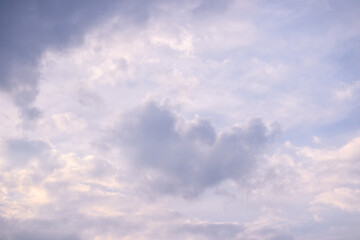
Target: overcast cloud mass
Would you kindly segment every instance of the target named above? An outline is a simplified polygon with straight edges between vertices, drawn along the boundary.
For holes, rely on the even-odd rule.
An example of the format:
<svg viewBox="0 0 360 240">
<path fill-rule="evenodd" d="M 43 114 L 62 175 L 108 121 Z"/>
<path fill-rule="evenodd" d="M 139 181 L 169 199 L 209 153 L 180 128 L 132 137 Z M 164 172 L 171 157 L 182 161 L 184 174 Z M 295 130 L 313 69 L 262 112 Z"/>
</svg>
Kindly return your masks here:
<svg viewBox="0 0 360 240">
<path fill-rule="evenodd" d="M 215 0 L 173 0 L 135 1 L 113 0 L 96 1 L 90 0 L 43 0 L 14 1 L 2 0 L 0 7 L 0 239 L 9 240 L 118 240 L 154 240 L 224 240 L 356 240 L 360 238 L 360 2 L 356 0 L 285 1 Z"/>
</svg>

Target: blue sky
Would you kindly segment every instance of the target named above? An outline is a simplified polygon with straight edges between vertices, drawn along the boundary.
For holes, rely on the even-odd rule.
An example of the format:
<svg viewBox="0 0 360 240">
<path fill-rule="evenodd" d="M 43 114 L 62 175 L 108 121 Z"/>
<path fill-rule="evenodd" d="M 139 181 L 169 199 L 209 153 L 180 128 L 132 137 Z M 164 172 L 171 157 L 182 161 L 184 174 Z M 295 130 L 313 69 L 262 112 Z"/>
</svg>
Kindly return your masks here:
<svg viewBox="0 0 360 240">
<path fill-rule="evenodd" d="M 123 1 L 119 0 L 93 1 L 31 1 L 2 1 L 0 9 L 0 126 L 0 239 L 92 239 L 96 240 L 133 239 L 232 239 L 241 240 L 360 239 L 360 128 L 359 119 L 360 1 L 305 0 L 297 1 L 198 0 L 194 1 Z"/>
</svg>

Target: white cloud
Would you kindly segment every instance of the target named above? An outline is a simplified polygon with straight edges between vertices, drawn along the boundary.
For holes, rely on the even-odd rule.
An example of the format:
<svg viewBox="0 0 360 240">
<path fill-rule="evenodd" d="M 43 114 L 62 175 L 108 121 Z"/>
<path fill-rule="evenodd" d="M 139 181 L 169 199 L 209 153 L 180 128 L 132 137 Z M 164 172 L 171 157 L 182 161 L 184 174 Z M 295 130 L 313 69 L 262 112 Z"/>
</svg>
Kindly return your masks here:
<svg viewBox="0 0 360 240">
<path fill-rule="evenodd" d="M 65 113 L 61 114 L 55 114 L 52 116 L 52 120 L 54 121 L 56 127 L 61 131 L 69 133 L 81 130 L 86 127 L 86 125 L 85 121 L 75 115 L 71 113 Z"/>
<path fill-rule="evenodd" d="M 360 211 L 360 190 L 358 189 L 342 188 L 336 188 L 331 191 L 325 192 L 324 192 L 320 194 L 315 197 L 315 201 L 316 203 L 320 203 L 332 205 L 338 207 L 342 209 L 353 211 Z"/>
<path fill-rule="evenodd" d="M 340 100 L 341 101 L 348 100 L 352 98 L 356 92 L 360 87 L 360 81 L 356 81 L 356 82 L 349 84 L 343 84 L 342 88 L 335 90 L 335 95 L 336 99 Z"/>
</svg>

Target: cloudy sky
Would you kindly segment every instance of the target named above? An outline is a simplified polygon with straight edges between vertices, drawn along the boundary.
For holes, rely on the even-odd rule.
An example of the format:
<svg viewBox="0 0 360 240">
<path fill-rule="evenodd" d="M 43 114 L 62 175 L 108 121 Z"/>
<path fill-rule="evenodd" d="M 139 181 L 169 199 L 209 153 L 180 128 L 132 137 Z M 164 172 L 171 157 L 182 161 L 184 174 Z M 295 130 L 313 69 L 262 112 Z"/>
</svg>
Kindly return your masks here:
<svg viewBox="0 0 360 240">
<path fill-rule="evenodd" d="M 356 0 L 169 0 L 75 0 L 27 0 L 2 0 L 0 6 L 0 240 L 154 240 L 225 240 L 344 240 L 360 240 L 360 1 Z"/>
</svg>

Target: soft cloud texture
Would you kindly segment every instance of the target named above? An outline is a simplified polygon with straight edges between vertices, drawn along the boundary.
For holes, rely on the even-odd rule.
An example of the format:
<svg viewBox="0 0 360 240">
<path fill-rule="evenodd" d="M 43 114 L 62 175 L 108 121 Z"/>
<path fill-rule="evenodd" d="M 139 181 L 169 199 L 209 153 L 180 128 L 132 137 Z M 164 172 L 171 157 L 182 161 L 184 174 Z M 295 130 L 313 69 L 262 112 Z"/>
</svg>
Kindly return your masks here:
<svg viewBox="0 0 360 240">
<path fill-rule="evenodd" d="M 0 239 L 95 239 L 205 239 L 265 240 L 320 239 L 359 239 L 360 166 L 359 83 L 358 75 L 360 6 L 358 1 L 251 1 L 243 0 L 221 1 L 194 0 L 178 1 L 124 1 L 118 0 L 92 1 L 1 1 L 0 6 L 0 92 Z"/>
<path fill-rule="evenodd" d="M 244 127 L 237 126 L 218 134 L 209 121 L 198 119 L 181 125 L 180 120 L 169 110 L 164 107 L 160 107 L 153 103 L 149 103 L 128 114 L 122 115 L 122 122 L 114 131 L 114 144 L 119 147 L 139 171 L 143 168 L 150 170 L 146 180 L 152 184 L 154 188 L 166 193 L 179 193 L 185 196 L 197 195 L 206 188 L 213 186 L 225 180 L 230 179 L 244 183 L 251 176 L 253 169 L 262 164 L 263 155 L 279 133 L 279 128 L 275 124 L 271 130 L 259 119 L 252 120 Z"/>
<path fill-rule="evenodd" d="M 21 114 L 25 121 L 29 120 L 33 120 L 39 117 L 40 111 L 32 105 L 35 100 L 38 93 L 39 80 L 40 76 L 37 67 L 42 54 L 49 49 L 61 49 L 79 44 L 82 40 L 87 30 L 93 26 L 109 18 L 116 9 L 125 13 L 129 13 L 134 12 L 134 8 L 138 8 L 140 6 L 146 8 L 144 3 L 134 2 L 130 4 L 123 5 L 121 1 L 106 0 L 101 2 L 93 1 L 42 1 L 25 1 L 27 2 L 11 1 L 3 1 L 1 4 L 1 35 L 2 43 L 0 65 L 0 89 L 5 92 L 10 94 L 14 100 L 15 104 L 20 108 Z M 131 15 L 133 22 L 140 21 L 146 18 L 146 9 L 143 13 L 138 9 L 136 9 L 136 14 Z"/>
</svg>

